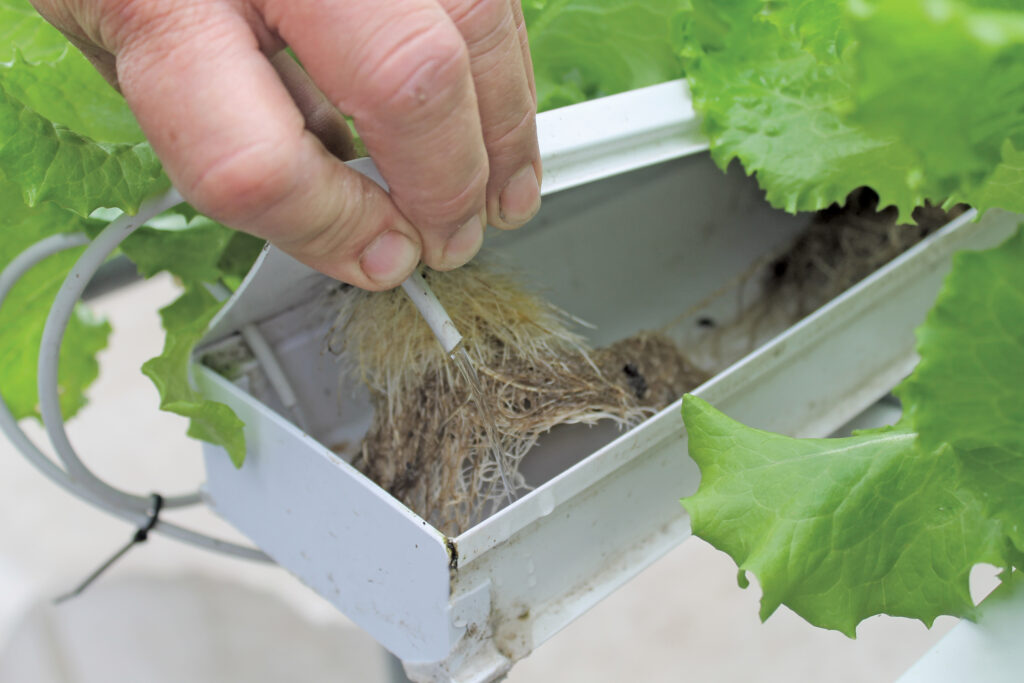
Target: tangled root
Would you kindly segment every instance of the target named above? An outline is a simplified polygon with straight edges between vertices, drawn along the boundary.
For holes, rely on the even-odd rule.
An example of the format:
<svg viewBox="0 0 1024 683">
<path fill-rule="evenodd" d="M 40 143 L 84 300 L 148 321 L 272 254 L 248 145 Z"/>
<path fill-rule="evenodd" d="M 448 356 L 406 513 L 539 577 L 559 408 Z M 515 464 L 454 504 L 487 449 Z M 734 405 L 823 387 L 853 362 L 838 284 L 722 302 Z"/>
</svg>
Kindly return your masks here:
<svg viewBox="0 0 1024 683">
<path fill-rule="evenodd" d="M 834 205 L 818 212 L 809 228 L 791 247 L 788 252 L 774 260 L 768 267 L 766 287 L 769 301 L 787 303 L 793 307 L 791 318 L 795 321 L 807 315 L 877 270 L 965 211 L 967 207 L 962 204 L 947 210 L 928 204 L 913 210 L 913 225 L 897 224 L 897 209 L 892 206 L 878 211 L 879 196 L 870 188 L 864 187 L 851 192 L 844 206 Z"/>
<path fill-rule="evenodd" d="M 659 334 L 640 334 L 603 349 L 591 350 L 583 338 L 569 330 L 570 316 L 525 289 L 515 277 L 490 265 L 475 262 L 451 272 L 427 272 L 428 281 L 463 336 L 463 345 L 478 372 L 513 489 L 528 488 L 517 467 L 541 435 L 556 425 L 610 420 L 623 427 L 630 427 L 707 379 L 706 375 L 693 367 L 669 338 Z M 372 293 L 353 289 L 344 297 L 328 344 L 333 351 L 346 354 L 353 372 L 369 387 L 376 414 L 354 465 L 445 534 L 456 535 L 495 510 L 507 494 L 470 389 L 403 291 Z"/>
<path fill-rule="evenodd" d="M 738 305 L 739 313 L 734 319 L 720 326 L 710 319 L 705 319 L 712 330 L 702 341 L 704 367 L 715 371 L 725 368 L 756 348 L 767 339 L 804 318 L 911 248 L 967 210 L 966 205 L 955 205 L 948 210 L 929 204 L 915 209 L 913 213 L 914 225 L 897 224 L 898 210 L 892 206 L 879 210 L 879 196 L 867 186 L 850 192 L 843 206 L 837 204 L 817 212 L 807 229 L 781 252 L 767 255 L 730 283 L 730 291 L 738 291 L 742 297 L 747 282 L 759 281 L 759 294 L 752 302 Z M 669 324 L 674 325 L 697 310 L 699 306 Z M 734 339 L 741 343 L 729 343 Z"/>
</svg>

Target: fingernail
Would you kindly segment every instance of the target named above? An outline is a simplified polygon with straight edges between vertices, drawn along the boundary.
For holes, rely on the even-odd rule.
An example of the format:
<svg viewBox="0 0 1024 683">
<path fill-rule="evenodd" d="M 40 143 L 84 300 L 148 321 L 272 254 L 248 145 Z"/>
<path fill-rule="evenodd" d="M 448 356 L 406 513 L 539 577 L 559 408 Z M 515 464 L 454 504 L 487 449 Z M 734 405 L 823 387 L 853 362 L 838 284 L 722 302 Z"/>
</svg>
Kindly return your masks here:
<svg viewBox="0 0 1024 683">
<path fill-rule="evenodd" d="M 364 252 L 360 260 L 361 267 L 365 275 L 379 285 L 394 285 L 415 268 L 419 259 L 419 247 L 405 235 L 394 230 L 390 230 L 377 237 Z"/>
<path fill-rule="evenodd" d="M 499 198 L 499 214 L 502 220 L 508 224 L 517 226 L 525 223 L 535 215 L 539 209 L 541 201 L 540 194 L 540 187 L 537 175 L 532 164 L 522 168 L 513 175 L 502 191 Z"/>
<path fill-rule="evenodd" d="M 483 213 L 471 218 L 458 229 L 448 240 L 444 247 L 443 256 L 444 267 L 449 269 L 459 267 L 473 258 L 482 246 L 484 233 L 485 214 Z"/>
</svg>

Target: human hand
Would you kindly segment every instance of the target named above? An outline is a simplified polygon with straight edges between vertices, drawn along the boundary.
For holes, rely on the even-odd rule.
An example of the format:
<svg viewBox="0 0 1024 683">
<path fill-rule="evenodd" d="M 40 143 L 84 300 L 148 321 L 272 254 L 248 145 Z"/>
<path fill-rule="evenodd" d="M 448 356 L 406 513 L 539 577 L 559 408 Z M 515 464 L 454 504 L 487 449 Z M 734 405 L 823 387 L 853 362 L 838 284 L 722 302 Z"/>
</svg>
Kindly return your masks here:
<svg viewBox="0 0 1024 683">
<path fill-rule="evenodd" d="M 535 125 L 536 96 L 520 0 L 32 0 L 38 11 L 62 31 L 124 95 L 172 181 L 191 204 L 224 224 L 263 237 L 315 269 L 362 288 L 380 290 L 398 285 L 420 261 L 442 271 L 462 265 L 480 249 L 485 222 L 501 228 L 520 227 L 539 209 L 540 160 Z M 351 115 L 368 151 L 390 186 L 390 195 L 341 162 L 352 155 L 352 136 L 341 112 Z M 295 51 L 305 70 L 281 50 L 287 45 Z"/>
</svg>

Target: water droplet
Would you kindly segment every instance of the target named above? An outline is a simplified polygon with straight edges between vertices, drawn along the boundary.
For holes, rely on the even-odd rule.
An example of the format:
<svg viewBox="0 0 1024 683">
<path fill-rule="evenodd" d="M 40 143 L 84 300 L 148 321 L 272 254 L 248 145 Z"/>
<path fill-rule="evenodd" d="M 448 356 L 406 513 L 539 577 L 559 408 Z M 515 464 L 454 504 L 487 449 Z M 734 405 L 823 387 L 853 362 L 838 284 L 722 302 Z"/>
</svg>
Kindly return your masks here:
<svg viewBox="0 0 1024 683">
<path fill-rule="evenodd" d="M 527 583 L 530 588 L 536 587 L 538 582 L 536 576 L 532 575 L 531 574 L 528 578 Z"/>
<path fill-rule="evenodd" d="M 466 620 L 462 617 L 455 617 L 453 621 L 453 626 L 456 628 L 464 628 L 467 624 Z"/>
<path fill-rule="evenodd" d="M 542 492 L 538 499 L 538 505 L 539 511 L 542 516 L 547 516 L 553 512 L 555 505 L 554 497 L 548 492 Z"/>
<path fill-rule="evenodd" d="M 527 561 L 526 567 L 527 573 L 532 574 L 535 572 L 535 565 L 532 559 L 531 559 Z"/>
</svg>

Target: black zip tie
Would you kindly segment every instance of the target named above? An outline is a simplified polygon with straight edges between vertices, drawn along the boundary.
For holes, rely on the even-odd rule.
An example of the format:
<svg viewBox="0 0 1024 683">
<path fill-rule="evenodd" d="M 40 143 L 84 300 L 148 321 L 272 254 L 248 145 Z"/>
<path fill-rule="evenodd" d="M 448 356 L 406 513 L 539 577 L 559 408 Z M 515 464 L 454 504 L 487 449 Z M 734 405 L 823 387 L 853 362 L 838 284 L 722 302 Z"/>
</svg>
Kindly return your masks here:
<svg viewBox="0 0 1024 683">
<path fill-rule="evenodd" d="M 149 533 L 157 524 L 164 501 L 161 495 L 154 493 L 151 497 L 152 503 L 147 520 L 143 525 L 139 527 L 129 542 L 87 577 L 80 585 L 70 592 L 60 596 L 54 599 L 54 604 L 58 605 L 81 594 L 99 577 L 134 546 L 145 542 L 148 538 Z"/>
</svg>

